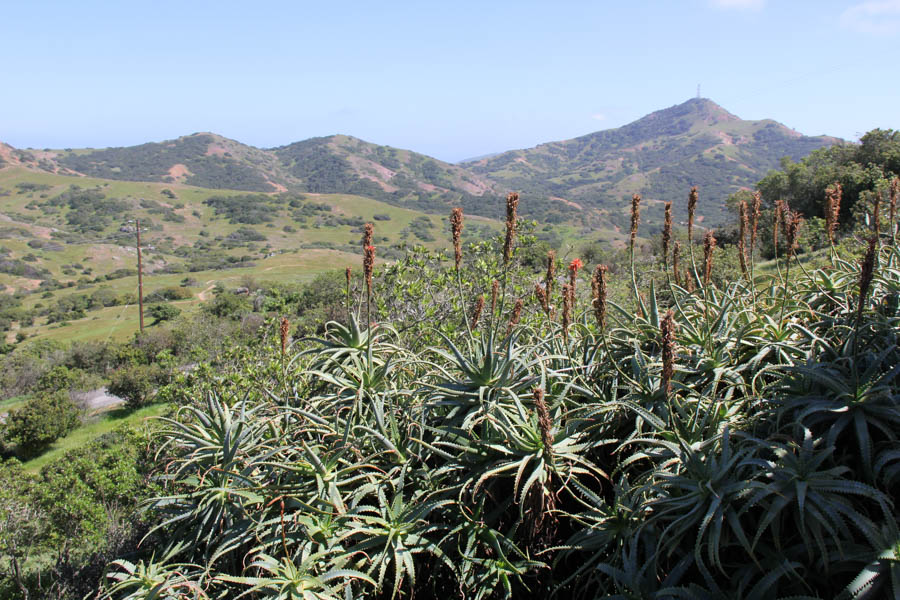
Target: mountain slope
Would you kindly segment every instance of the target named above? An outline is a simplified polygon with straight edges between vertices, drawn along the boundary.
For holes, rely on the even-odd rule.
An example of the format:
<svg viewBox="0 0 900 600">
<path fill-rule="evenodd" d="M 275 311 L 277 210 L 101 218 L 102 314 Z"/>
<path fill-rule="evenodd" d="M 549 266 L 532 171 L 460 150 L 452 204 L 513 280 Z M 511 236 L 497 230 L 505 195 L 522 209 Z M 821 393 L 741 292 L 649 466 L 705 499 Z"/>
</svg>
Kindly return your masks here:
<svg viewBox="0 0 900 600">
<path fill-rule="evenodd" d="M 622 198 L 638 191 L 649 199 L 673 201 L 680 207 L 690 185 L 698 185 L 704 197 L 715 200 L 705 204 L 706 217 L 714 221 L 721 217 L 722 202 L 727 195 L 743 187 L 751 187 L 786 155 L 798 160 L 816 149 L 840 142 L 837 138 L 804 136 L 774 121 L 744 121 L 707 99 L 692 99 L 682 104 L 655 112 L 623 127 L 593 133 L 573 139 L 543 144 L 531 149 L 517 150 L 463 164 L 466 168 L 503 186 L 521 190 L 530 195 L 541 194 L 596 208 L 620 207 Z"/>
<path fill-rule="evenodd" d="M 206 188 L 264 192 L 342 193 L 364 196 L 406 208 L 444 215 L 452 206 L 462 206 L 468 214 L 501 218 L 506 190 L 523 191 L 522 215 L 549 223 L 566 222 L 589 228 L 627 225 L 623 199 L 638 191 L 650 201 L 671 200 L 681 212 L 688 187 L 697 184 L 702 190 L 701 216 L 715 223 L 724 217 L 724 197 L 740 188 L 752 186 L 786 155 L 798 160 L 817 148 L 841 142 L 834 137 L 806 137 L 773 121 L 743 121 L 707 99 L 696 99 L 653 113 L 620 128 L 592 133 L 574 139 L 543 144 L 531 149 L 515 150 L 454 165 L 411 151 L 371 143 L 345 135 L 314 138 L 264 150 L 210 133 L 198 133 L 167 141 L 120 148 L 69 150 L 20 150 L 0 144 L 0 166 L 18 166 L 60 174 L 89 176 L 116 180 L 187 184 Z"/>
<path fill-rule="evenodd" d="M 296 181 L 298 190 L 307 192 L 350 193 L 376 198 L 399 206 L 432 212 L 447 212 L 451 206 L 463 206 L 467 212 L 488 216 L 497 216 L 502 204 L 500 188 L 484 178 L 458 166 L 414 152 L 370 143 L 350 136 L 336 135 L 297 142 L 269 150 L 277 157 L 286 176 Z"/>
<path fill-rule="evenodd" d="M 171 140 L 118 148 L 70 150 L 19 150 L 3 144 L 0 151 L 0 166 L 20 166 L 48 172 L 118 180 L 184 184 L 213 189 L 267 192 L 349 193 L 370 197 L 403 207 L 431 212 L 446 212 L 452 206 L 461 205 L 474 215 L 497 216 L 502 208 L 501 194 L 493 183 L 458 166 L 407 150 L 373 144 L 353 137 L 341 135 L 306 140 L 271 149 L 260 149 L 211 133 L 198 133 Z"/>
<path fill-rule="evenodd" d="M 277 161 L 270 153 L 211 133 L 198 133 L 172 140 L 135 146 L 86 151 L 64 151 L 54 158 L 59 165 L 86 176 L 132 181 L 179 182 L 206 188 L 272 192 L 285 190 L 287 181 L 278 168 Z"/>
</svg>

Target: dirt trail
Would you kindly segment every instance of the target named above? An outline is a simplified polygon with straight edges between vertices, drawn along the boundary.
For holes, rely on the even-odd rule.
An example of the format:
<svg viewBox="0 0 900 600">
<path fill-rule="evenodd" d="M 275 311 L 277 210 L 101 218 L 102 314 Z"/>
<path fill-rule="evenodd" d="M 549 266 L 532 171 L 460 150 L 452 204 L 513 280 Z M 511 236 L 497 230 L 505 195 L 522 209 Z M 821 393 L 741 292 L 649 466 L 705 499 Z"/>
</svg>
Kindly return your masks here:
<svg viewBox="0 0 900 600">
<path fill-rule="evenodd" d="M 283 268 L 300 267 L 307 266 L 301 263 L 299 264 L 290 264 L 276 265 L 263 269 L 263 273 L 264 272 L 270 271 L 274 269 Z"/>
<path fill-rule="evenodd" d="M 197 297 L 201 302 L 205 302 L 208 298 L 208 293 L 216 287 L 212 282 L 215 280 L 210 280 L 206 282 L 208 287 L 198 293 Z"/>
<path fill-rule="evenodd" d="M 125 400 L 108 392 L 106 387 L 82 393 L 78 397 L 88 411 L 93 411 L 123 404 Z"/>
<path fill-rule="evenodd" d="M 105 387 L 90 391 L 76 393 L 77 402 L 84 408 L 87 413 L 91 413 L 118 406 L 125 403 L 124 399 L 109 393 Z M 0 412 L 0 423 L 4 422 L 9 412 Z"/>
</svg>

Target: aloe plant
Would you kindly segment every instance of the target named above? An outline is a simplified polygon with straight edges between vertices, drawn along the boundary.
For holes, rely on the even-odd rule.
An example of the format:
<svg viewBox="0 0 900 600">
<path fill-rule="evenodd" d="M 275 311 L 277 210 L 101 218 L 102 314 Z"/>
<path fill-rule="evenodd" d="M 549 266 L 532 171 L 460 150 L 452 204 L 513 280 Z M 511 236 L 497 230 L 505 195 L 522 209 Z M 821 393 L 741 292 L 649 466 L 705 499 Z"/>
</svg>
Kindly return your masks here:
<svg viewBox="0 0 900 600">
<path fill-rule="evenodd" d="M 473 598 L 744 598 L 881 597 L 897 593 L 897 486 L 900 481 L 900 372 L 896 333 L 900 318 L 900 256 L 896 248 L 883 247 L 863 311 L 858 313 L 858 264 L 835 251 L 827 270 L 791 270 L 789 278 L 750 271 L 754 282 L 707 284 L 694 268 L 692 293 L 652 272 L 623 278 L 633 298 L 609 304 L 603 320 L 581 296 L 569 305 L 565 332 L 550 314 L 560 286 L 548 279 L 541 288 L 546 304 L 525 299 L 512 326 L 503 317 L 507 298 L 527 298 L 536 274 L 518 267 L 513 247 L 500 256 L 505 240 L 470 247 L 461 246 L 461 212 L 457 212 L 453 264 L 436 251 L 386 267 L 384 288 L 373 289 L 372 315 L 393 314 L 394 320 L 360 326 L 352 309 L 348 323 L 328 323 L 323 337 L 296 341 L 287 357 L 274 345 L 234 352 L 215 368 L 200 369 L 186 393 L 191 400 L 160 429 L 163 493 L 147 506 L 157 535 L 181 544 L 181 553 L 164 561 L 113 564 L 115 595 L 136 598 L 152 589 L 233 597 L 305 598 L 447 596 Z M 478 293 L 488 296 L 495 280 L 499 303 L 474 328 L 466 310 Z M 428 306 L 408 304 L 414 298 L 427 298 Z"/>
</svg>

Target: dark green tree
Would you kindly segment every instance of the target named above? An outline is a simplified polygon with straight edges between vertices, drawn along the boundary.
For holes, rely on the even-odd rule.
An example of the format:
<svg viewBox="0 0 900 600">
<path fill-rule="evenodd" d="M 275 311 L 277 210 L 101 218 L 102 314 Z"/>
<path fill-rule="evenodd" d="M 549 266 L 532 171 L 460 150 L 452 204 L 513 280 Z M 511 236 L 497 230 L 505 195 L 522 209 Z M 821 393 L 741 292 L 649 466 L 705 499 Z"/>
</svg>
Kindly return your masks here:
<svg viewBox="0 0 900 600">
<path fill-rule="evenodd" d="M 174 306 L 167 304 L 156 304 L 148 308 L 148 315 L 154 319 L 154 325 L 164 321 L 173 320 L 181 314 L 181 310 Z"/>
<path fill-rule="evenodd" d="M 43 393 L 28 400 L 22 407 L 11 412 L 4 427 L 4 440 L 16 446 L 19 454 L 27 458 L 38 454 L 55 441 L 76 427 L 79 421 L 80 410 L 70 398 L 67 391 L 60 390 L 55 392 Z"/>
</svg>

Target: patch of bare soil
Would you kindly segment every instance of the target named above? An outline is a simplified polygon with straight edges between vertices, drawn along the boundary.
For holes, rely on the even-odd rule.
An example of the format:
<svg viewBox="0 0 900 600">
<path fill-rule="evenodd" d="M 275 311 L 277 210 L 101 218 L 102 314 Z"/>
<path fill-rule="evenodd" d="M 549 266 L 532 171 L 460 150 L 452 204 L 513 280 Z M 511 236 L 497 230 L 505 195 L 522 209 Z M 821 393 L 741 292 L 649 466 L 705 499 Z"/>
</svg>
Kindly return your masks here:
<svg viewBox="0 0 900 600">
<path fill-rule="evenodd" d="M 207 156 L 211 156 L 215 155 L 222 156 L 228 151 L 226 147 L 220 144 L 216 143 L 211 143 L 208 147 L 205 154 Z"/>
<path fill-rule="evenodd" d="M 287 187 L 281 184 L 273 182 L 267 176 L 266 178 L 266 182 L 270 185 L 275 188 L 275 190 L 279 193 L 283 193 L 288 191 Z"/>
<path fill-rule="evenodd" d="M 177 181 L 183 181 L 186 177 L 186 176 L 191 174 L 188 168 L 183 164 L 179 163 L 173 165 L 168 172 L 171 177 Z"/>
<path fill-rule="evenodd" d="M 398 188 L 387 183 L 395 174 L 395 172 L 375 162 L 356 156 L 351 156 L 347 158 L 354 167 L 359 176 L 370 180 L 378 184 L 384 191 L 391 192 L 396 191 Z"/>
</svg>

